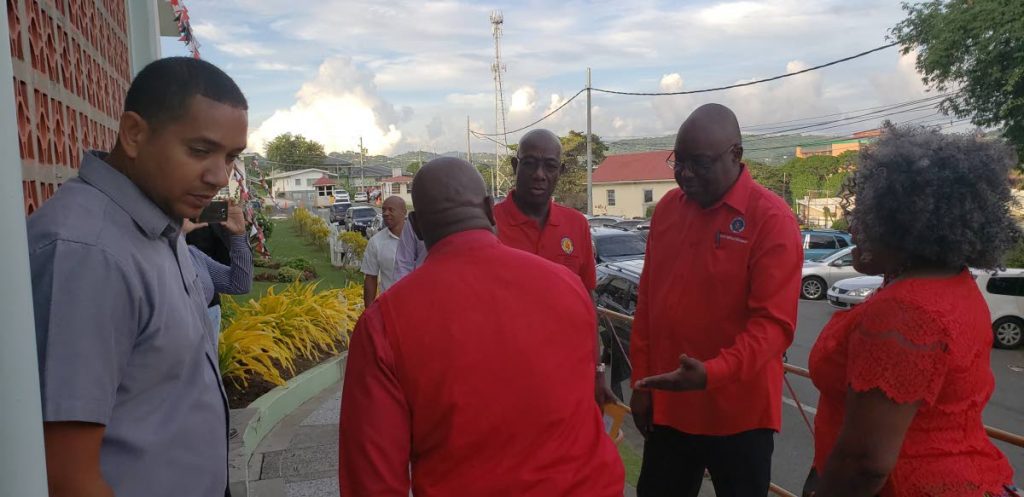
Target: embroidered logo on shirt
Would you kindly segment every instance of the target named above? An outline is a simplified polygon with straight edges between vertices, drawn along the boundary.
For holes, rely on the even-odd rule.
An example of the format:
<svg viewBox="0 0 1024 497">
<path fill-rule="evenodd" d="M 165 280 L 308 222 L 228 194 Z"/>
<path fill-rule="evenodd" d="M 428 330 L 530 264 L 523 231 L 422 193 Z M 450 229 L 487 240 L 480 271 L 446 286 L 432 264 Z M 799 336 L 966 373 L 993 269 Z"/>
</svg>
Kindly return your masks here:
<svg viewBox="0 0 1024 497">
<path fill-rule="evenodd" d="M 733 233 L 742 233 L 746 227 L 746 223 L 743 217 L 737 217 L 732 220 L 730 224 L 730 228 Z"/>
<path fill-rule="evenodd" d="M 563 251 L 564 251 L 566 255 L 571 255 L 574 251 L 574 245 L 572 241 L 569 237 L 563 237 L 561 240 L 561 247 Z"/>
</svg>

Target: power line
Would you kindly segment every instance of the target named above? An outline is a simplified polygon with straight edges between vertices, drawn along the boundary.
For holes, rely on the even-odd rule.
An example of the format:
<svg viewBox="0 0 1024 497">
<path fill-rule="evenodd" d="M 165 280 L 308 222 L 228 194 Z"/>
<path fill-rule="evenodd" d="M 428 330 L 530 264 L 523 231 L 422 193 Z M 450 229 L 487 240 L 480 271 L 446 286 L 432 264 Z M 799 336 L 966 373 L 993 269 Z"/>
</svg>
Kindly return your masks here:
<svg viewBox="0 0 1024 497">
<path fill-rule="evenodd" d="M 794 131 L 821 131 L 871 121 L 882 119 L 892 116 L 912 112 L 936 109 L 937 107 L 931 104 L 895 111 L 898 107 L 891 108 L 895 112 L 887 112 L 879 114 L 881 111 L 860 115 L 842 119 L 809 125 L 801 126 L 778 131 L 767 135 L 760 135 L 747 141 L 748 143 L 762 141 L 774 138 L 784 137 Z"/>
<path fill-rule="evenodd" d="M 610 90 L 606 89 L 592 88 L 593 91 L 611 94 L 638 96 L 660 96 L 683 95 L 712 92 L 755 85 L 791 77 L 805 73 L 825 68 L 855 59 L 883 50 L 890 48 L 899 44 L 897 41 L 889 44 L 885 45 L 850 56 L 794 72 L 757 80 L 725 86 L 704 89 L 673 92 L 633 92 Z"/>
<path fill-rule="evenodd" d="M 476 136 L 484 137 L 505 136 L 519 132 L 528 129 L 552 116 L 566 106 L 585 91 L 587 88 L 583 88 L 574 95 L 559 106 L 539 119 L 529 124 L 514 130 L 503 133 L 496 133 L 490 134 L 473 132 Z"/>
<path fill-rule="evenodd" d="M 797 144 L 793 144 L 758 148 L 744 149 L 745 152 L 763 151 L 785 149 L 799 147 L 804 147 L 830 144 L 839 141 L 857 138 L 849 134 L 849 136 L 834 137 L 827 140 L 822 140 L 814 142 L 809 142 Z M 963 119 L 954 120 L 944 124 L 933 126 L 939 128 L 951 127 L 970 120 L 970 118 L 965 118 Z M 908 124 L 912 122 L 908 121 L 903 124 Z"/>
<path fill-rule="evenodd" d="M 838 116 L 847 116 L 840 119 L 846 119 L 855 117 L 857 116 L 848 116 L 854 113 L 867 112 L 868 115 L 913 105 L 932 102 L 954 94 L 944 94 L 939 95 L 879 106 L 853 110 L 837 113 L 819 116 L 809 117 L 771 123 L 741 127 L 742 130 L 756 134 L 770 134 L 781 128 L 801 124 L 809 124 L 801 122 L 817 119 L 823 119 Z M 815 124 L 829 124 L 837 121 L 833 120 L 820 122 Z"/>
</svg>

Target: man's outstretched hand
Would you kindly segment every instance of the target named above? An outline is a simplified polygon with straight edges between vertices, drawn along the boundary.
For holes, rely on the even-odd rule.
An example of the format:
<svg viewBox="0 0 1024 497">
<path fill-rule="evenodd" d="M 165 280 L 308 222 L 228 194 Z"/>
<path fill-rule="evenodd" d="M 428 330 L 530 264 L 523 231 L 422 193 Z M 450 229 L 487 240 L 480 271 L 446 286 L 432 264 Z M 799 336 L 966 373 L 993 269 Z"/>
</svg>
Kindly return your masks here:
<svg viewBox="0 0 1024 497">
<path fill-rule="evenodd" d="M 636 383 L 635 388 L 640 389 L 651 389 L 677 391 L 704 390 L 707 385 L 707 375 L 703 362 L 683 354 L 680 358 L 680 367 L 676 370 L 668 373 L 652 376 L 642 379 Z"/>
</svg>

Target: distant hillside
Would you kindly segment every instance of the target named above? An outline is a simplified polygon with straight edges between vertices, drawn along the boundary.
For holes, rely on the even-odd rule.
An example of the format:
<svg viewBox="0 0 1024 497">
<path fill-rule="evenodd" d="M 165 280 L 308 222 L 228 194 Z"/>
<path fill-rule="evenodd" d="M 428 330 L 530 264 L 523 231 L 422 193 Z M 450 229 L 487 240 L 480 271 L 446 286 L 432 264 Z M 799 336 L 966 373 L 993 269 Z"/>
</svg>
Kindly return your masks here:
<svg viewBox="0 0 1024 497">
<path fill-rule="evenodd" d="M 816 143 L 829 140 L 833 137 L 818 135 L 801 135 L 777 137 L 763 137 L 756 135 L 744 135 L 745 159 L 774 164 L 781 163 L 794 156 L 796 146 Z M 674 145 L 675 135 L 641 138 L 613 141 L 607 143 L 608 147 L 607 155 L 615 155 L 660 150 L 665 150 L 667 155 Z"/>
</svg>

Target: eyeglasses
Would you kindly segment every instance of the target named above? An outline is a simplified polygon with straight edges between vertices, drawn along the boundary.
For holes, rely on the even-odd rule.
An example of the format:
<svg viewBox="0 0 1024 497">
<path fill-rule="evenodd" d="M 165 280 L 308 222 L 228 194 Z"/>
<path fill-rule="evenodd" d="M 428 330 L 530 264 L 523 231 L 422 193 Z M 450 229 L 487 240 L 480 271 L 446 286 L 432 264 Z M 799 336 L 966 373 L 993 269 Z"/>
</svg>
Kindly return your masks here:
<svg viewBox="0 0 1024 497">
<path fill-rule="evenodd" d="M 724 155 L 734 150 L 737 145 L 732 143 L 728 148 L 721 152 L 712 156 L 697 155 L 680 157 L 679 160 L 673 157 L 674 151 L 670 154 L 666 160 L 666 165 L 676 171 L 681 171 L 688 168 L 694 175 L 703 175 L 709 173 L 714 164 Z"/>
</svg>

